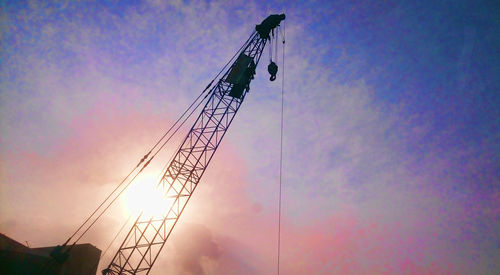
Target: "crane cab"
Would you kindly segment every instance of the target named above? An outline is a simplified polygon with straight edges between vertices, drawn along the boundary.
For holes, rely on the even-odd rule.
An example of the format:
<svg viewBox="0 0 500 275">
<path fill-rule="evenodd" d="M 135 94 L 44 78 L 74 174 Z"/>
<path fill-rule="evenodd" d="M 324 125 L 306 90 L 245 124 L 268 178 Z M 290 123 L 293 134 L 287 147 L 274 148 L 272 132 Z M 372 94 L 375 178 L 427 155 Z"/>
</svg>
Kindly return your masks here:
<svg viewBox="0 0 500 275">
<path fill-rule="evenodd" d="M 248 91 L 249 87 L 250 81 L 254 78 L 256 65 L 252 58 L 242 53 L 238 58 L 224 81 L 233 85 L 228 95 L 235 98 L 240 98 L 243 96 L 244 90 Z"/>
</svg>

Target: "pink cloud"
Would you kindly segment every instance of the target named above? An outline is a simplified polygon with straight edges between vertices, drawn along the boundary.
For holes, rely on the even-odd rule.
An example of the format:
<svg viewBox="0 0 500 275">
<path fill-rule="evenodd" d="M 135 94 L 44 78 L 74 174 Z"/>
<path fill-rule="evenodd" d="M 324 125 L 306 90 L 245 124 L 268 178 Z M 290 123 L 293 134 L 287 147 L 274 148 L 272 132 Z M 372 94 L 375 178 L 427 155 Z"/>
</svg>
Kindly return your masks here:
<svg viewBox="0 0 500 275">
<path fill-rule="evenodd" d="M 225 2 L 194 5 L 180 3 L 175 7 L 158 7 L 159 13 L 143 13 L 134 8 L 126 9 L 123 17 L 104 10 L 96 15 L 112 27 L 113 31 L 100 30 L 100 26 L 71 20 L 60 25 L 44 26 L 41 40 L 10 53 L 8 60 L 21 74 L 15 81 L 2 83 L 0 172 L 1 188 L 0 229 L 21 241 L 28 237 L 31 244 L 50 245 L 63 241 L 127 172 L 172 122 L 171 114 L 179 114 L 218 66 L 223 64 L 247 35 L 249 18 L 259 19 L 268 14 L 251 1 L 243 7 L 244 13 L 232 13 Z M 421 160 L 405 151 L 428 136 L 427 118 L 402 121 L 397 110 L 374 101 L 374 91 L 361 79 L 342 85 L 338 83 L 336 74 L 308 54 L 324 51 L 309 34 L 308 23 L 311 19 L 292 11 L 287 29 L 287 76 L 286 93 L 285 159 L 282 270 L 288 274 L 323 273 L 437 274 L 474 271 L 495 270 L 498 210 L 498 192 L 470 192 L 453 183 L 466 169 L 481 182 L 495 180 L 494 172 L 480 170 L 483 164 L 494 166 L 492 154 L 472 159 L 469 152 L 443 152 L 439 145 L 432 146 Z M 203 272 L 207 273 L 274 274 L 276 268 L 278 139 L 279 119 L 279 83 L 263 83 L 266 69 L 261 67 L 252 86 L 252 91 L 197 190 L 154 272 L 161 274 L 170 269 L 178 274 Z M 85 240 L 104 248 L 125 218 L 119 208 L 104 218 Z M 53 34 L 62 34 L 64 51 L 75 53 L 77 61 L 63 60 L 75 68 L 68 70 L 57 54 L 62 43 Z M 113 42 L 116 49 L 147 58 L 131 65 L 127 56 L 101 47 Z M 153 34 L 162 49 L 150 52 L 139 44 Z M 46 13 L 41 7 L 28 17 L 31 26 L 39 26 Z M 168 158 L 158 158 L 148 171 L 159 171 Z M 364 62 L 342 54 L 356 66 Z M 37 56 L 50 48 L 55 55 Z M 456 165 L 456 159 L 466 159 L 465 165 Z M 186 37 L 174 31 L 189 33 Z M 151 33 L 158 26 L 163 30 Z M 121 32 L 117 37 L 113 27 Z"/>
</svg>

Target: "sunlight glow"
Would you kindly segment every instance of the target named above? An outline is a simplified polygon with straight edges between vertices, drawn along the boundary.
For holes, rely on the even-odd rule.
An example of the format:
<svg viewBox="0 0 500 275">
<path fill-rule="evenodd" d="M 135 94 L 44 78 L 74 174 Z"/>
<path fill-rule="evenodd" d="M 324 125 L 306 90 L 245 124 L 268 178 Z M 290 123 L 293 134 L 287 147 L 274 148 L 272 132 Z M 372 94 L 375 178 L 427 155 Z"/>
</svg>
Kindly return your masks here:
<svg viewBox="0 0 500 275">
<path fill-rule="evenodd" d="M 156 188 L 158 182 L 156 176 L 145 174 L 136 179 L 128 188 L 124 194 L 125 206 L 127 212 L 135 215 L 143 211 L 143 217 L 162 217 L 167 214 L 167 212 L 173 202 L 173 199 L 167 199 L 163 194 L 162 188 Z"/>
</svg>

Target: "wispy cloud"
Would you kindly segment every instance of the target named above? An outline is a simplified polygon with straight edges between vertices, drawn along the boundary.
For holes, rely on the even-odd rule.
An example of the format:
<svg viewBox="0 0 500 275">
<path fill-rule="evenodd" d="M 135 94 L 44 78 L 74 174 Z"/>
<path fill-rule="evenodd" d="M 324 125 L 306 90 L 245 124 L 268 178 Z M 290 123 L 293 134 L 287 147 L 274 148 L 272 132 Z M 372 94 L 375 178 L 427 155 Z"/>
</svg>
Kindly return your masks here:
<svg viewBox="0 0 500 275">
<path fill-rule="evenodd" d="M 282 255 L 282 271 L 288 274 L 330 273 L 488 273 L 498 269 L 498 188 L 492 188 L 498 180 L 496 161 L 495 132 L 482 132 L 477 144 L 461 138 L 462 125 L 448 125 L 436 130 L 438 119 L 428 112 L 410 113 L 411 101 L 384 101 L 378 84 L 372 81 L 373 75 L 387 75 L 384 65 L 367 71 L 367 56 L 352 50 L 349 34 L 343 34 L 344 41 L 334 41 L 317 21 L 331 16 L 331 9 L 320 9 L 297 3 L 287 6 L 286 47 Z M 71 232 L 133 165 L 233 54 L 258 22 L 274 11 L 260 3 L 230 4 L 223 2 L 149 1 L 138 5 L 74 3 L 5 8 L 3 14 L 0 98 L 1 230 L 21 241 L 29 237 L 32 244 L 51 245 L 63 241 Z M 272 274 L 276 269 L 277 203 L 279 152 L 280 81 L 268 83 L 266 50 L 246 101 L 153 271 L 160 275 L 167 269 L 176 274 Z M 85 240 L 104 248 L 127 215 L 118 206 Z M 346 22 L 356 9 L 344 13 L 336 6 L 337 18 L 327 25 L 338 34 L 350 25 Z M 449 110 L 454 115 L 467 99 L 462 100 Z M 401 10 L 393 10 L 389 19 L 401 19 Z M 162 170 L 161 158 L 150 170 Z M 108 263 L 109 254 L 101 262 Z"/>
</svg>

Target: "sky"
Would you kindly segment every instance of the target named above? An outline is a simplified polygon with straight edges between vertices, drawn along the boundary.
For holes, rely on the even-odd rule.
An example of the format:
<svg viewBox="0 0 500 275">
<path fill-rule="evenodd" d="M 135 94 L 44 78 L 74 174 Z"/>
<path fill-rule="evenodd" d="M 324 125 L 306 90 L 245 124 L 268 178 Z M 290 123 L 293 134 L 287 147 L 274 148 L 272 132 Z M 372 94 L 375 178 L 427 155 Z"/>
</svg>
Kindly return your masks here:
<svg viewBox="0 0 500 275">
<path fill-rule="evenodd" d="M 163 251 L 151 274 L 277 274 L 278 205 L 280 142 L 281 81 L 284 76 L 284 113 L 280 274 L 496 274 L 500 269 L 500 195 L 499 134 L 500 102 L 499 5 L 493 1 L 60 1 L 0 1 L 0 8 L 0 232 L 32 247 L 51 246 L 64 242 L 169 127 L 232 56 L 260 22 L 270 14 L 286 12 L 284 69 L 280 45 L 278 81 L 270 82 L 266 69 L 270 51 L 266 48 L 247 97 Z M 128 193 L 80 240 L 104 250 L 138 204 L 147 202 Z M 147 177 L 138 186 L 157 177 L 178 143 L 179 137 L 145 171 Z M 109 264 L 121 237 L 102 257 L 100 269 Z"/>
</svg>

